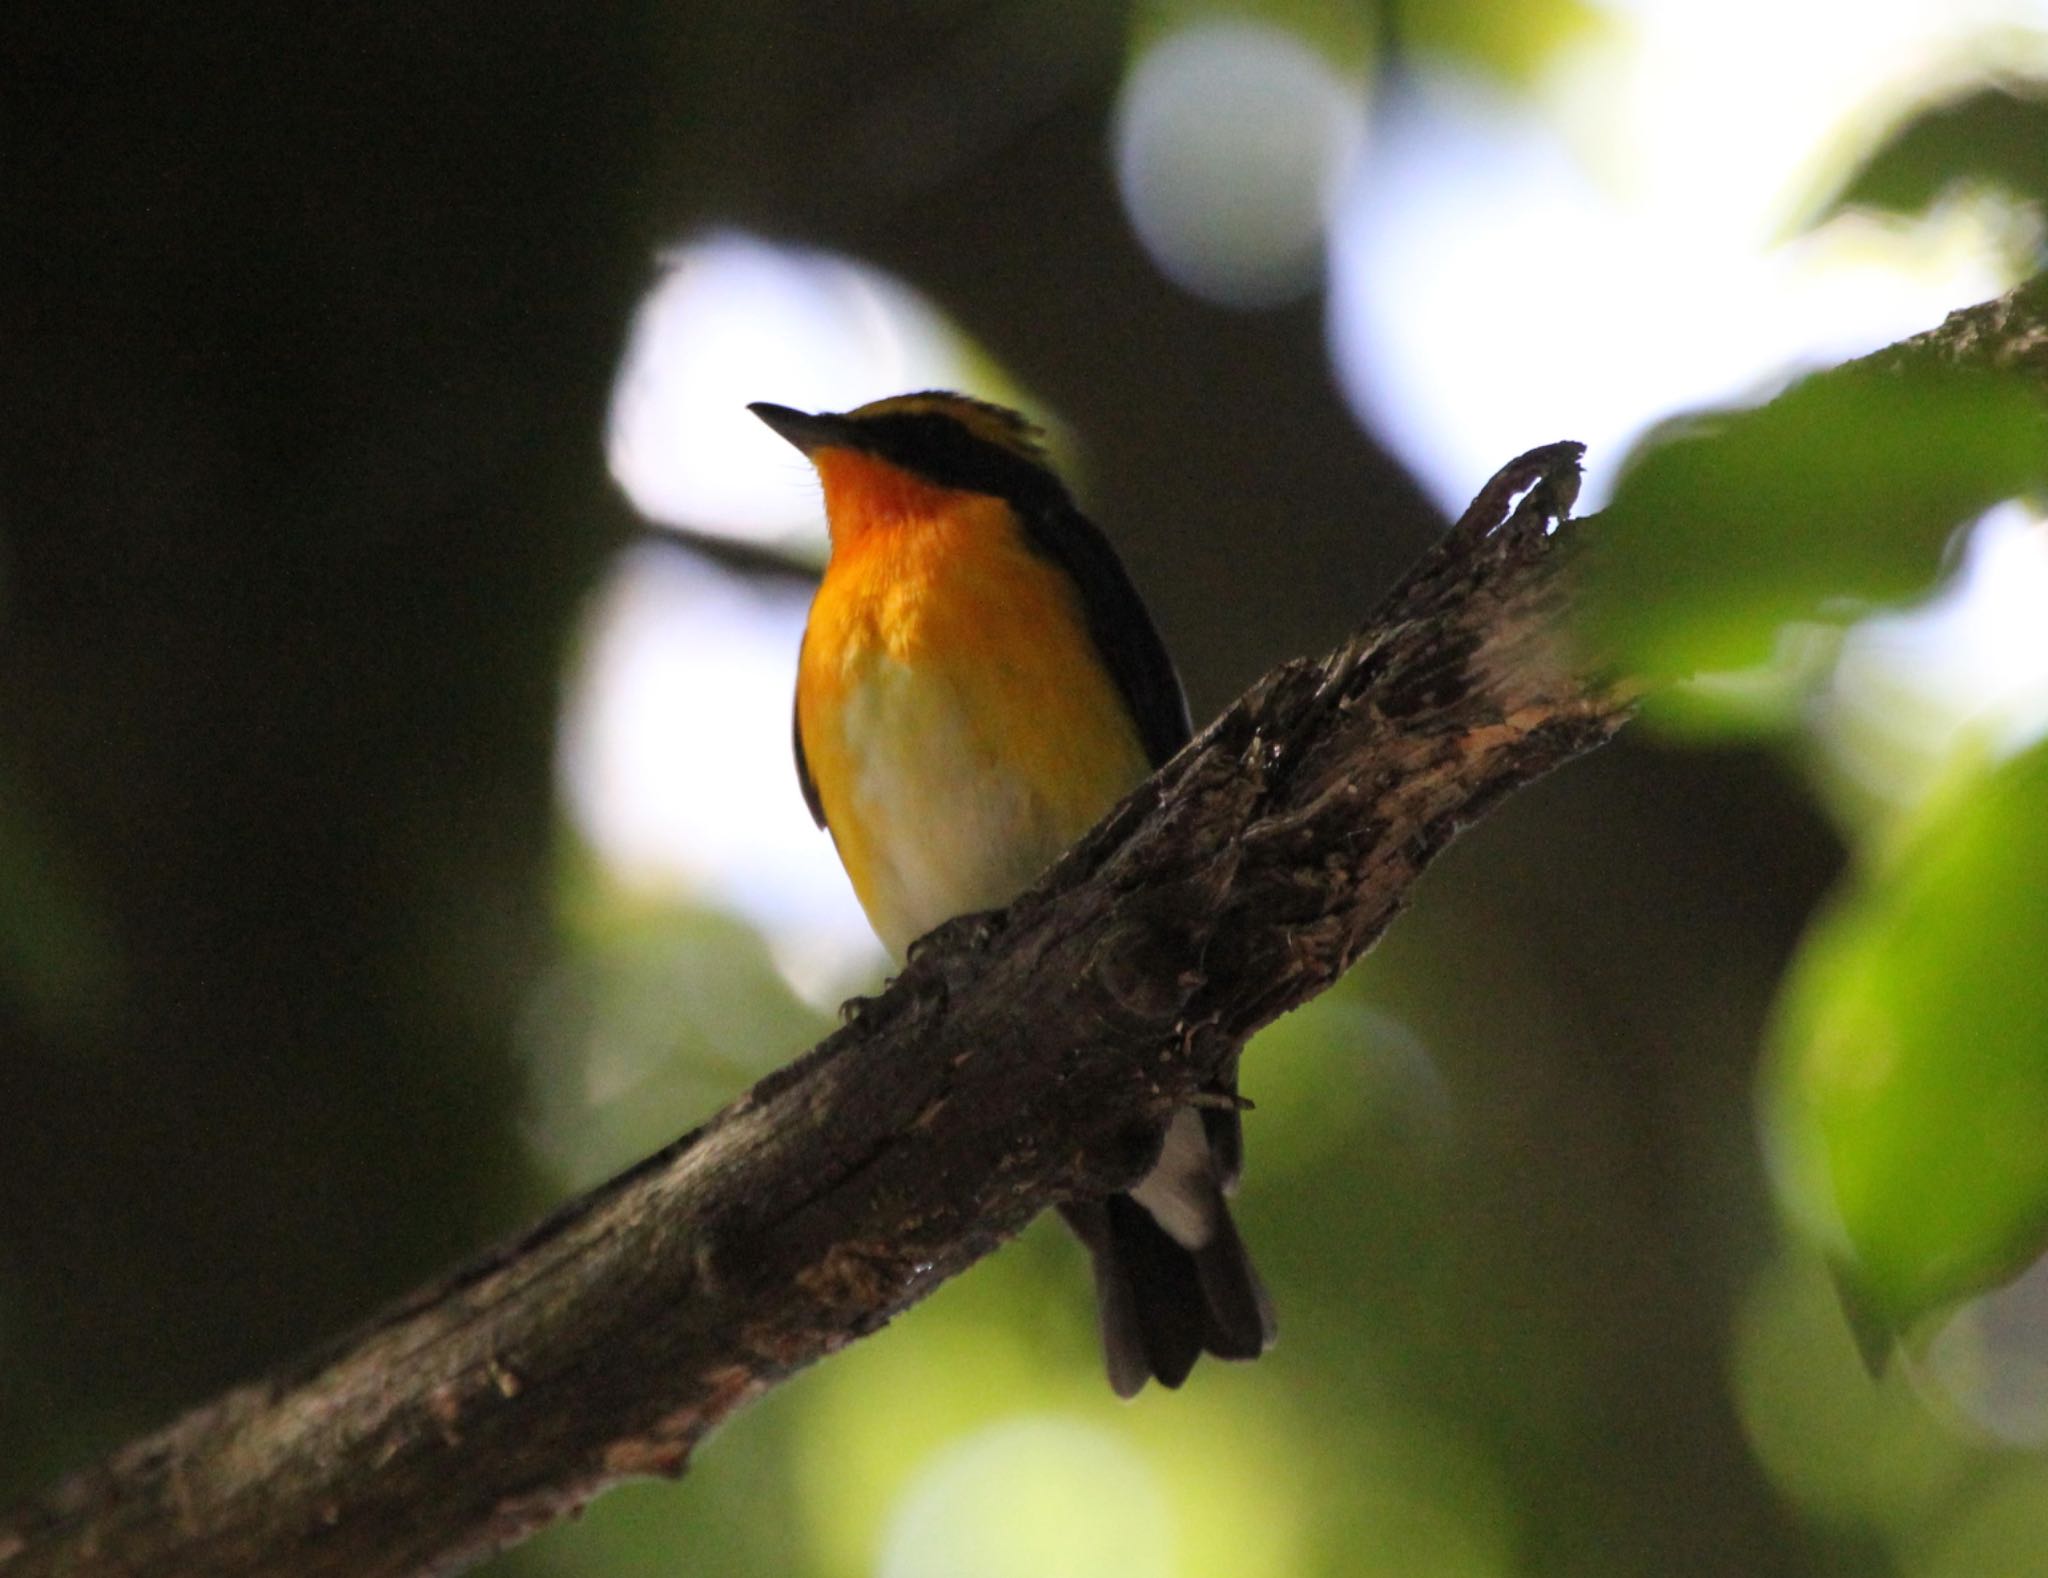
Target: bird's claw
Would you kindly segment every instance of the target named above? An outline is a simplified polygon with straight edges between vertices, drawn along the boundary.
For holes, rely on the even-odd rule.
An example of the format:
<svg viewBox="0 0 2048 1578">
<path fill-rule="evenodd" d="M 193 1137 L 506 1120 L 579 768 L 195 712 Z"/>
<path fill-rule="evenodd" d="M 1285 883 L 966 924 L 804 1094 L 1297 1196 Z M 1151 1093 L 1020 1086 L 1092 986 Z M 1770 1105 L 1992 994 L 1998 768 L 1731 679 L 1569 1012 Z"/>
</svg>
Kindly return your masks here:
<svg viewBox="0 0 2048 1578">
<path fill-rule="evenodd" d="M 933 949 L 956 945 L 967 951 L 976 950 L 985 945 L 993 933 L 996 911 L 981 911 L 959 915 L 942 922 L 909 944 L 905 957 L 906 965 L 914 964 L 925 954 Z"/>
</svg>

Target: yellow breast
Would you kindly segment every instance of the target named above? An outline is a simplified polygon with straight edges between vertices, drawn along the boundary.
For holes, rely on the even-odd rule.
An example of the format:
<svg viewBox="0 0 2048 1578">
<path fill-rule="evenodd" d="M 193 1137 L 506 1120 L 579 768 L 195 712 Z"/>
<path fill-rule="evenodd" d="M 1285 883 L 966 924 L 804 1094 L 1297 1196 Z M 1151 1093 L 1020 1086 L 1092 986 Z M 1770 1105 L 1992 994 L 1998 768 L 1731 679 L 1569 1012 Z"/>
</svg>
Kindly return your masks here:
<svg viewBox="0 0 2048 1578">
<path fill-rule="evenodd" d="M 1150 770 L 1123 698 L 1097 656 L 1068 578 L 1022 539 L 1008 506 L 991 497 L 934 491 L 934 498 L 857 533 L 835 529 L 833 558 L 811 610 L 798 679 L 798 715 L 812 776 L 843 863 L 877 934 L 898 957 L 915 937 L 951 916 L 1007 903 Z"/>
</svg>

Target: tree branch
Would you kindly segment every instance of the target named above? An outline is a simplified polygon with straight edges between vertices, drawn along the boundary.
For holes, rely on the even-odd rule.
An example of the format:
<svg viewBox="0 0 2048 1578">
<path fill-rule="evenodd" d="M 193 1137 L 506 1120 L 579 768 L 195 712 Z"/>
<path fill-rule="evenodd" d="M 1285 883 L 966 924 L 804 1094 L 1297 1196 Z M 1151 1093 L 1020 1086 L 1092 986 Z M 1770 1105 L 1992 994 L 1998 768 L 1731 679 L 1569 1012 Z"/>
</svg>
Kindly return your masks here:
<svg viewBox="0 0 2048 1578">
<path fill-rule="evenodd" d="M 1607 739 L 1627 716 L 1627 700 L 1568 663 L 1558 642 L 1579 446 L 1560 443 L 1507 466 L 1359 635 L 1320 662 L 1293 661 L 1270 673 L 1005 912 L 946 927 L 853 1022 L 677 1143 L 294 1369 L 228 1393 L 0 1522 L 0 1578 L 164 1574 L 409 1575 L 448 1572 L 528 1535 L 627 1475 L 678 1474 L 707 1430 L 794 1371 L 881 1325 L 1065 1196 L 1127 1186 L 1150 1164 L 1165 1116 L 1214 1081 L 1251 1032 L 1333 982 L 1391 922 L 1431 857 L 1508 792 Z"/>
<path fill-rule="evenodd" d="M 1418 874 L 1452 836 L 1521 784 L 1604 741 L 1627 719 L 1628 697 L 1587 675 L 1561 651 L 1578 446 L 1553 444 L 1505 467 L 1358 636 L 1322 661 L 1286 663 L 1253 688 L 1005 912 L 945 928 L 858 1019 L 681 1140 L 295 1368 L 226 1394 L 0 1520 L 0 1578 L 286 1575 L 379 1578 L 449 1572 L 525 1537 L 629 1475 L 681 1473 L 694 1446 L 714 1425 L 800 1367 L 875 1329 L 1066 1196 L 1125 1187 L 1150 1165 L 1164 1116 L 1205 1090 L 1255 1029 L 1331 984 L 1398 914 Z M 2048 275 L 1864 361 L 1881 370 L 1947 362 L 2048 377 Z"/>
</svg>

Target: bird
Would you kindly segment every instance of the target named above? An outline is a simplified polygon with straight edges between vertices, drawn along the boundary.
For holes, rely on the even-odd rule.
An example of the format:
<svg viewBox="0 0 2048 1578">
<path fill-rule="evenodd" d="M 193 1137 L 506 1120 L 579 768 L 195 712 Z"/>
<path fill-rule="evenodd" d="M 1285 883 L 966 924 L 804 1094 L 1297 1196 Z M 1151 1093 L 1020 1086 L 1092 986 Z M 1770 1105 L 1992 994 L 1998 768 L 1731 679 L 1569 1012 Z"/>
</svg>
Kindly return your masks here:
<svg viewBox="0 0 2048 1578">
<path fill-rule="evenodd" d="M 948 920 L 1004 906 L 1191 736 L 1188 708 L 1176 668 L 1119 557 L 1052 468 L 1039 427 L 1017 411 L 956 392 L 925 390 L 818 415 L 762 401 L 748 409 L 810 460 L 821 486 L 831 547 L 800 646 L 792 728 L 798 783 L 812 819 L 829 833 L 859 902 L 883 945 L 901 961 L 915 940 Z M 1118 1396 L 1133 1397 L 1150 1379 L 1178 1388 L 1201 1354 L 1256 1359 L 1276 1337 L 1274 1310 L 1229 1213 L 1244 1154 L 1233 1067 L 1225 1072 L 1226 1102 L 1181 1109 L 1167 1121 L 1158 1162 L 1128 1193 L 1064 1202 L 1059 1209 L 1090 1255 L 1108 1380 Z"/>
</svg>

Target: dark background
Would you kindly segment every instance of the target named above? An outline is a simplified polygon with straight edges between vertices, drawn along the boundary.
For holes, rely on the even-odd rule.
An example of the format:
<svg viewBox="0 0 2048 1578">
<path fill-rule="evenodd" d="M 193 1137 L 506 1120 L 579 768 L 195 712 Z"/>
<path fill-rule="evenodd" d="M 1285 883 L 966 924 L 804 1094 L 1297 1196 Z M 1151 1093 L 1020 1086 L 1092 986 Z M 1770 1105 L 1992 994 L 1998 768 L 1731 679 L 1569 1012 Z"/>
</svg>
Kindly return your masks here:
<svg viewBox="0 0 2048 1578">
<path fill-rule="evenodd" d="M 0 1493 L 18 1493 L 325 1336 L 545 1206 L 556 1189 L 525 1157 L 514 1027 L 540 970 L 556 955 L 553 733 L 573 620 L 611 554 L 639 529 L 603 472 L 602 414 L 626 327 L 660 245 L 709 220 L 852 252 L 915 282 L 1086 437 L 1090 507 L 1113 527 L 1206 716 L 1275 660 L 1332 643 L 1440 523 L 1419 491 L 1347 414 L 1328 381 L 1317 304 L 1242 314 L 1200 304 L 1161 279 L 1129 232 L 1103 153 L 1127 25 L 1116 7 L 547 5 L 272 8 L 201 3 L 172 8 L 27 8 L 3 23 L 9 152 L 0 265 L 0 944 Z M 1457 1142 L 1429 1146 L 1368 1109 L 1310 1165 L 1279 1160 L 1245 1207 L 1291 1326 L 1273 1358 L 1228 1380 L 1314 1401 L 1333 1463 L 1387 1411 L 1446 1420 L 1493 1477 L 1516 1572 L 1765 1574 L 1894 1570 L 1867 1523 L 1817 1518 L 1759 1465 L 1728 1383 L 1734 1312 L 1777 1243 L 1749 1128 L 1755 1045 L 1777 971 L 1840 856 L 1791 780 L 1762 757 L 1681 753 L 1633 737 L 1508 806 L 1448 859 L 1349 1001 L 1398 1013 L 1438 1058 Z M 773 1465 L 805 1429 L 802 1396 L 710 1448 L 704 1482 L 628 1503 L 658 1528 L 638 1557 L 597 1526 L 546 1542 L 531 1571 L 640 1571 L 861 1570 L 787 1523 L 756 1541 L 733 1525 L 781 1520 L 802 1495 Z M 1086 1305 L 1075 1267 L 1040 1237 L 1011 1254 L 1057 1299 Z M 1283 1045 L 1327 1081 L 1353 1078 L 1329 1016 Z M 1083 1307 L 1049 1341 L 1081 1373 L 1090 1367 Z M 1357 1572 L 1336 1535 L 1301 1546 L 1308 1570 Z"/>
</svg>

